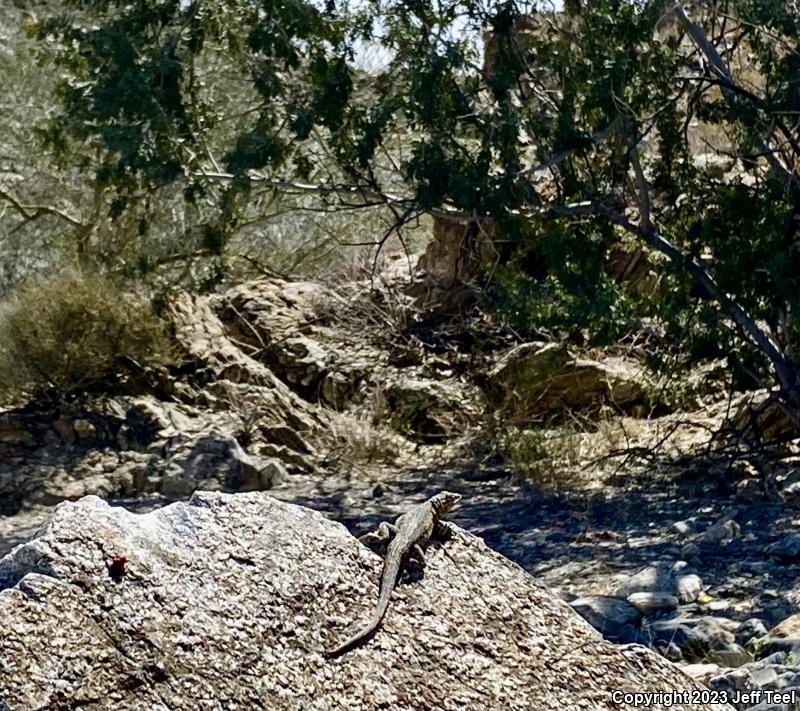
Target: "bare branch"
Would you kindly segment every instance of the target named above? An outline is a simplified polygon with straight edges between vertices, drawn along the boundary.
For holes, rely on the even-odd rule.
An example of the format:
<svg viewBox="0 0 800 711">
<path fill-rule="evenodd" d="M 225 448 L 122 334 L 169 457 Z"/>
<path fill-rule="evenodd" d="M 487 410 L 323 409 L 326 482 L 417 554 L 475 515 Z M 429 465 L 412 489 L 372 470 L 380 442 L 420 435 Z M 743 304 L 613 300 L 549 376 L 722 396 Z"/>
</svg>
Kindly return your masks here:
<svg viewBox="0 0 800 711">
<path fill-rule="evenodd" d="M 20 201 L 7 191 L 0 189 L 0 198 L 9 203 L 14 210 L 21 215 L 26 222 L 31 222 L 43 216 L 48 215 L 55 216 L 63 220 L 76 227 L 82 228 L 86 228 L 86 225 L 78 219 L 59 209 L 45 205 L 24 205 Z"/>
<path fill-rule="evenodd" d="M 733 105 L 733 99 L 735 95 L 750 94 L 735 83 L 728 67 L 716 48 L 706 35 L 700 26 L 691 20 L 679 0 L 674 0 L 673 12 L 690 37 L 706 58 L 717 79 L 722 92 L 729 104 Z M 786 179 L 790 184 L 794 184 L 798 178 L 776 157 L 775 152 L 771 150 L 766 140 L 760 139 L 759 150 L 763 153 L 771 168 Z"/>
<path fill-rule="evenodd" d="M 397 206 L 414 211 L 418 211 L 418 206 L 414 198 L 385 193 L 360 185 L 332 185 L 310 184 L 285 180 L 275 180 L 251 171 L 249 178 L 255 182 L 284 192 L 288 194 L 301 194 L 336 195 L 341 202 L 349 196 L 360 198 L 360 202 L 352 203 L 342 202 L 336 207 L 362 208 L 377 207 L 382 205 L 391 206 Z M 471 214 L 455 208 L 445 206 L 427 211 L 433 216 L 450 217 L 469 217 Z M 231 181 L 236 177 L 232 174 L 223 172 L 211 172 L 203 171 L 195 176 L 224 181 Z"/>
<path fill-rule="evenodd" d="M 638 152 L 637 146 L 632 144 L 629 152 L 631 163 L 636 179 L 639 206 L 640 226 L 641 231 L 650 229 L 651 202 L 648 181 L 647 181 L 642 168 Z"/>
<path fill-rule="evenodd" d="M 582 146 L 563 151 L 536 165 L 521 170 L 516 173 L 517 176 L 529 175 L 544 170 L 554 167 L 577 152 L 585 150 L 587 146 Z M 598 143 L 602 142 L 608 135 L 617 129 L 620 121 L 619 117 L 615 117 L 607 126 L 589 137 L 587 145 L 592 147 Z"/>
</svg>

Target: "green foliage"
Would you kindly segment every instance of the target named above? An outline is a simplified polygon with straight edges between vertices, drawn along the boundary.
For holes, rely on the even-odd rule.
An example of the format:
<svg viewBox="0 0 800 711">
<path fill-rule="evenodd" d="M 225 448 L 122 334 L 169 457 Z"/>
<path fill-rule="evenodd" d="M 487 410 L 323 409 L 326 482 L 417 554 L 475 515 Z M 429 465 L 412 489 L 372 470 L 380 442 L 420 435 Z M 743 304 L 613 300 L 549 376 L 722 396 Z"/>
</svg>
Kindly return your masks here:
<svg viewBox="0 0 800 711">
<path fill-rule="evenodd" d="M 633 308 L 623 291 L 609 278 L 604 269 L 607 246 L 614 237 L 607 224 L 599 221 L 589 222 L 576 228 L 561 220 L 530 220 L 517 226 L 516 234 L 509 229 L 506 234 L 513 234 L 519 246 L 508 260 L 497 268 L 492 285 L 487 294 L 487 305 L 522 333 L 546 330 L 581 344 L 605 345 L 616 341 L 628 330 Z"/>
<path fill-rule="evenodd" d="M 65 393 L 81 387 L 89 387 L 115 371 L 123 357 L 132 359 L 141 365 L 164 365 L 172 360 L 172 343 L 165 323 L 156 316 L 147 302 L 134 294 L 124 293 L 105 277 L 67 269 L 52 278 L 37 278 L 18 290 L 13 298 L 4 304 L 0 313 L 0 390 L 15 390 L 38 386 L 51 386 Z"/>
<path fill-rule="evenodd" d="M 294 180 L 318 180 L 316 206 L 391 204 L 396 220 L 440 208 L 497 220 L 501 259 L 492 295 L 497 309 L 519 326 L 551 329 L 598 343 L 618 338 L 635 312 L 663 323 L 663 350 L 683 349 L 688 360 L 729 354 L 766 383 L 777 379 L 785 395 L 800 407 L 798 348 L 800 185 L 794 174 L 800 159 L 799 23 L 792 3 L 728 0 L 696 8 L 694 18 L 727 67 L 720 68 L 680 21 L 665 30 L 661 21 L 672 12 L 662 1 L 597 0 L 562 15 L 541 4 L 374 0 L 364 3 L 256 0 L 143 0 L 137 3 L 72 0 L 33 25 L 33 32 L 59 69 L 62 110 L 49 127 L 50 146 L 66 162 L 77 145 L 115 221 L 134 225 L 139 255 L 161 195 L 183 196 L 188 251 L 214 261 L 197 282 L 212 285 L 222 276 L 232 242 L 281 190 L 312 191 Z M 606 252 L 624 231 L 669 258 L 653 264 L 662 276 L 663 289 L 650 300 L 632 298 L 604 276 Z M 353 61 L 359 41 L 377 44 L 385 51 L 386 63 L 371 73 L 359 70 Z M 698 153 L 733 157 L 738 175 L 732 178 L 696 160 Z M 481 66 L 480 32 L 489 28 L 491 66 Z M 79 243 L 83 255 L 93 246 L 88 238 Z M 228 94 L 218 86 L 221 69 Z M 127 268 L 143 260 L 127 257 Z"/>
</svg>

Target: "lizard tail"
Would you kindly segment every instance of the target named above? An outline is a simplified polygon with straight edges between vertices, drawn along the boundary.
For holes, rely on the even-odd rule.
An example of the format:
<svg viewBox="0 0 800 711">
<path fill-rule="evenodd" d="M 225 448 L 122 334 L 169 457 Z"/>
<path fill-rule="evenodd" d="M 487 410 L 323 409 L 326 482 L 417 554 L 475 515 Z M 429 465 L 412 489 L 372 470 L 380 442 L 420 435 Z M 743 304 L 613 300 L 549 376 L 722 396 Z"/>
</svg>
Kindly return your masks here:
<svg viewBox="0 0 800 711">
<path fill-rule="evenodd" d="M 330 658 L 335 658 L 349 651 L 362 642 L 370 638 L 377 630 L 388 608 L 390 597 L 396 583 L 401 561 L 392 559 L 387 561 L 381 577 L 381 581 L 378 604 L 369 623 L 365 627 L 338 646 L 325 652 L 326 656 Z"/>
</svg>

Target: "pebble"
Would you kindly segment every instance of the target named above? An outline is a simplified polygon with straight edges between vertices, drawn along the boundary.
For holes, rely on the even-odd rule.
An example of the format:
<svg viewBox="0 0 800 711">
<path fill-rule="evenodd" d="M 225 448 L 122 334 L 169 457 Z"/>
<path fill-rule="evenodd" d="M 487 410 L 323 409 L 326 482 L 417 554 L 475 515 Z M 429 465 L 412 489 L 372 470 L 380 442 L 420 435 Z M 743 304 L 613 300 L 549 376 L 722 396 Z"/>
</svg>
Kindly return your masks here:
<svg viewBox="0 0 800 711">
<path fill-rule="evenodd" d="M 777 558 L 783 563 L 787 563 L 795 561 L 800 557 L 800 534 L 796 533 L 790 533 L 782 537 L 777 541 L 769 545 L 765 548 L 765 552 L 769 555 Z"/>
<path fill-rule="evenodd" d="M 703 590 L 703 581 L 698 575 L 694 574 L 680 575 L 675 582 L 674 592 L 680 603 L 691 603 L 697 600 Z"/>
</svg>

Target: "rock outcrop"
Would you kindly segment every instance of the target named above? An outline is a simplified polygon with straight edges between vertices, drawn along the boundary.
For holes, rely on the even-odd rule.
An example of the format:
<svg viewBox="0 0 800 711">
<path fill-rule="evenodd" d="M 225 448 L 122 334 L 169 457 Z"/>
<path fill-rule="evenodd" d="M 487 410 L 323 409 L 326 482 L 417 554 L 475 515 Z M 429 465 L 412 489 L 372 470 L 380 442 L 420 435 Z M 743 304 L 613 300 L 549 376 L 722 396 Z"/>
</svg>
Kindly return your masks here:
<svg viewBox="0 0 800 711">
<path fill-rule="evenodd" d="M 566 605 L 508 560 L 488 549 L 482 541 L 457 528 L 449 541 L 431 545 L 425 575 L 413 584 L 399 586 L 382 629 L 367 644 L 334 661 L 319 652 L 371 612 L 381 559 L 356 541 L 341 525 L 326 520 L 321 514 L 256 493 L 233 495 L 206 492 L 142 516 L 111 507 L 94 496 L 60 506 L 39 534 L 0 561 L 0 707 L 17 711 L 77 709 L 275 709 L 513 710 L 559 708 L 600 710 L 636 707 L 613 702 L 612 693 L 703 689 L 675 667 L 642 647 L 610 645 Z M 699 704 L 670 706 L 674 709 L 707 709 L 715 707 Z"/>
<path fill-rule="evenodd" d="M 580 411 L 595 410 L 604 404 L 623 411 L 633 411 L 647 403 L 645 374 L 643 368 L 634 361 L 619 357 L 606 357 L 602 361 L 576 357 L 564 344 L 525 343 L 510 349 L 497 363 L 488 374 L 487 393 L 491 402 L 497 405 L 504 403 L 515 405 L 519 412 L 533 416 L 566 409 Z"/>
<path fill-rule="evenodd" d="M 266 489 L 279 483 L 285 472 L 310 471 L 315 466 L 303 438 L 310 433 L 292 428 L 293 446 L 286 446 L 274 409 L 267 406 L 275 392 L 272 386 L 250 386 L 239 396 L 234 382 L 218 381 L 214 384 L 221 395 L 227 387 L 233 392 L 224 395 L 227 406 L 204 407 L 175 400 L 162 400 L 152 395 L 130 396 L 91 396 L 72 403 L 37 403 L 0 415 L 0 515 L 12 514 L 29 505 L 49 505 L 91 494 L 112 498 L 160 495 L 170 499 L 187 496 L 199 489 L 232 491 Z M 248 398 L 265 403 L 258 419 L 248 423 L 253 433 L 244 430 Z M 197 398 L 212 397 L 210 384 Z M 304 416 L 301 408 L 291 422 L 295 423 Z"/>
</svg>

